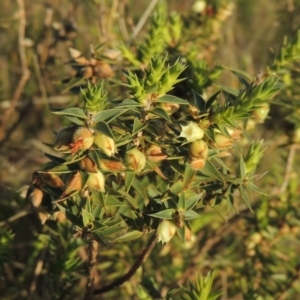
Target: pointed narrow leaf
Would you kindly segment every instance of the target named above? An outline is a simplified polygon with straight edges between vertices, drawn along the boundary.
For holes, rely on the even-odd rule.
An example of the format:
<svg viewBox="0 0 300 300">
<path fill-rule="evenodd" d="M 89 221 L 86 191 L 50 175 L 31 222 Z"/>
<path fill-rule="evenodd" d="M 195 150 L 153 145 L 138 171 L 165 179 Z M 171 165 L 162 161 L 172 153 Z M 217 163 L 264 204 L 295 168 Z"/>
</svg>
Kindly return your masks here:
<svg viewBox="0 0 300 300">
<path fill-rule="evenodd" d="M 206 101 L 204 99 L 201 95 L 196 92 L 197 91 L 192 90 L 194 99 L 195 101 L 195 103 L 201 112 L 204 112 L 205 110 Z"/>
<path fill-rule="evenodd" d="M 143 234 L 143 232 L 135 230 L 133 231 L 131 231 L 113 240 L 115 242 L 126 242 L 134 240 L 140 238 Z"/>
<path fill-rule="evenodd" d="M 239 168 L 239 174 L 242 179 L 245 178 L 245 177 L 247 173 L 247 168 L 244 160 L 242 155 L 241 153 Z"/>
<path fill-rule="evenodd" d="M 177 195 L 183 191 L 184 187 L 182 182 L 180 181 L 178 181 L 174 183 L 170 188 L 170 192 L 174 194 L 175 195 Z"/>
<path fill-rule="evenodd" d="M 179 200 L 177 204 L 177 208 L 180 212 L 180 210 L 184 210 L 185 208 L 186 201 L 185 196 L 184 192 L 183 194 L 182 192 L 179 196 Z"/>
<path fill-rule="evenodd" d="M 207 160 L 204 168 L 202 170 L 201 168 L 201 173 L 203 173 L 205 175 L 209 175 L 216 179 L 220 180 L 220 181 L 224 182 L 224 178 L 222 176 L 213 164 L 208 160 Z"/>
<path fill-rule="evenodd" d="M 171 120 L 169 116 L 164 109 L 160 108 L 161 107 L 157 107 L 153 109 L 149 112 L 164 119 L 169 122 L 171 122 Z"/>
<path fill-rule="evenodd" d="M 195 219 L 200 217 L 201 216 L 194 211 L 192 210 L 187 210 L 183 212 L 183 214 L 185 218 L 185 220 L 190 220 Z"/>
<path fill-rule="evenodd" d="M 82 109 L 78 108 L 67 108 L 69 109 L 59 110 L 52 110 L 52 113 L 59 115 L 71 117 L 76 117 L 80 119 L 88 119 L 87 115 L 86 115 Z"/>
<path fill-rule="evenodd" d="M 182 241 L 185 241 L 185 233 L 186 229 L 184 225 L 183 227 L 177 227 L 177 233 Z M 197 298 L 196 298 L 194 299 L 199 299 Z"/>
<path fill-rule="evenodd" d="M 148 124 L 146 123 L 141 122 L 138 118 L 135 118 L 134 121 L 132 132 L 132 136 L 136 135 L 137 133 L 147 127 Z"/>
<path fill-rule="evenodd" d="M 85 125 L 84 121 L 80 120 L 78 117 L 66 116 L 67 120 L 68 119 L 73 123 L 77 125 Z"/>
<path fill-rule="evenodd" d="M 125 188 L 126 192 L 128 192 L 130 188 L 135 177 L 135 173 L 131 172 L 133 173 L 129 172 L 131 173 L 126 173 L 125 176 Z"/>
<path fill-rule="evenodd" d="M 124 100 L 123 100 L 120 104 L 115 107 L 119 108 L 131 108 L 142 107 L 142 104 L 132 99 L 126 99 Z"/>
<path fill-rule="evenodd" d="M 61 211 L 66 214 L 67 219 L 71 221 L 72 224 L 76 226 L 81 227 L 83 226 L 83 223 L 81 219 L 75 215 L 73 214 L 64 207 L 57 203 L 56 204 L 56 205 L 60 210 Z"/>
<path fill-rule="evenodd" d="M 136 178 L 134 178 L 132 183 L 132 187 L 137 191 L 144 200 L 147 200 L 148 198 L 146 191 L 146 190 Z"/>
<path fill-rule="evenodd" d="M 94 118 L 94 122 L 96 123 L 101 121 L 105 121 L 109 122 L 121 115 L 128 111 L 128 109 L 123 108 L 125 109 L 119 108 L 120 109 L 115 108 L 117 109 L 111 109 L 102 111 L 97 114 L 96 115 Z"/>
<path fill-rule="evenodd" d="M 189 102 L 185 100 L 175 96 L 171 95 L 165 95 L 155 100 L 155 102 L 160 103 L 168 103 L 184 105 L 189 105 Z"/>
<path fill-rule="evenodd" d="M 90 190 L 91 194 L 91 198 L 95 203 L 99 203 L 102 207 L 105 207 L 105 198 L 103 193 L 99 191 L 92 189 Z"/>
<path fill-rule="evenodd" d="M 185 170 L 183 181 L 183 185 L 186 189 L 191 182 L 195 174 L 195 171 L 190 167 L 191 166 L 187 164 Z"/>
<path fill-rule="evenodd" d="M 108 123 L 100 121 L 98 122 L 93 126 L 93 130 L 94 129 L 99 132 L 113 139 L 114 139 L 114 136 L 110 128 L 107 124 Z"/>
<path fill-rule="evenodd" d="M 193 208 L 199 201 L 203 196 L 203 193 L 199 194 L 198 194 L 186 200 L 186 209 L 188 210 Z"/>
<path fill-rule="evenodd" d="M 107 195 L 106 200 L 105 202 L 107 206 L 124 206 L 127 204 L 123 202 L 118 200 L 116 197 L 109 195 Z"/>
<path fill-rule="evenodd" d="M 173 219 L 173 214 L 175 213 L 175 209 L 168 209 L 161 211 L 157 213 L 151 214 L 148 215 L 158 218 L 165 219 Z"/>
<path fill-rule="evenodd" d="M 211 96 L 205 104 L 205 110 L 207 110 L 212 106 L 219 96 L 221 92 L 222 91 L 219 91 L 217 92 Z"/>
<path fill-rule="evenodd" d="M 87 210 L 83 209 L 82 210 L 82 215 L 83 223 L 85 227 L 90 224 L 94 221 L 94 217 L 93 214 L 89 213 Z"/>
<path fill-rule="evenodd" d="M 118 190 L 118 193 L 123 196 L 124 200 L 126 200 L 130 206 L 134 208 L 134 209 L 138 209 L 137 202 L 133 197 L 126 192 L 122 191 L 123 190 Z"/>
</svg>

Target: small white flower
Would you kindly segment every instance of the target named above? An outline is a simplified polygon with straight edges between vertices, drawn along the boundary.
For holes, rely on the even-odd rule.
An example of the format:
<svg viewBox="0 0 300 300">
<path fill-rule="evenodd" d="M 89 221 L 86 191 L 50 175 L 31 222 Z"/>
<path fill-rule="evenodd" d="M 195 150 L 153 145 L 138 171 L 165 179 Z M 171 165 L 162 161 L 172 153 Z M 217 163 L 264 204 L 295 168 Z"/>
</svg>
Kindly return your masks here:
<svg viewBox="0 0 300 300">
<path fill-rule="evenodd" d="M 180 137 L 184 137 L 189 142 L 194 142 L 194 141 L 202 139 L 204 135 L 204 131 L 194 122 L 189 122 L 186 126 L 182 126 L 181 124 L 182 130 Z"/>
<path fill-rule="evenodd" d="M 159 243 L 160 241 L 164 244 L 169 242 L 176 232 L 176 225 L 172 222 L 167 220 L 163 220 L 159 225 L 157 229 L 158 241 Z"/>
<path fill-rule="evenodd" d="M 206 6 L 207 5 L 205 1 L 201 0 L 199 1 L 197 1 L 193 4 L 192 9 L 194 12 L 199 13 L 203 12 L 205 10 Z"/>
</svg>

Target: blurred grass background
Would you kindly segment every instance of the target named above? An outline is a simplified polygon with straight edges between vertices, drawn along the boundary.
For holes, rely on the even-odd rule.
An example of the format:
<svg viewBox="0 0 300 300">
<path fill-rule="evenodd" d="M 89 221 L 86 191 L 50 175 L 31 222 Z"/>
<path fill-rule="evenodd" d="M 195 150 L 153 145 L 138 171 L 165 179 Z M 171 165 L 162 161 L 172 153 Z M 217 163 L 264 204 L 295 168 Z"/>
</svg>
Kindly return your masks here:
<svg viewBox="0 0 300 300">
<path fill-rule="evenodd" d="M 126 23 L 129 34 L 140 19 L 142 14 L 148 7 L 150 1 L 110 0 L 60 0 L 44 1 L 24 0 L 26 17 L 25 48 L 30 76 L 21 95 L 12 110 L 8 120 L 2 128 L 0 143 L 0 217 L 1 221 L 26 207 L 27 203 L 14 192 L 24 185 L 30 183 L 32 174 L 43 163 L 47 161 L 43 154 L 44 144 L 53 142 L 55 132 L 62 128 L 61 119 L 49 113 L 49 106 L 65 107 L 77 100 L 76 96 L 67 91 L 63 93 L 65 86 L 61 81 L 74 75 L 74 70 L 66 63 L 70 61 L 69 48 L 73 47 L 85 54 L 89 53 L 90 45 L 98 46 L 105 43 L 108 48 L 114 48 L 121 36 L 126 36 L 122 22 Z M 264 71 L 271 58 L 270 49 L 278 50 L 285 35 L 292 36 L 300 26 L 300 2 L 295 0 L 279 0 L 259 1 L 237 0 L 232 14 L 223 24 L 219 38 L 214 47 L 215 53 L 210 65 L 220 64 L 243 70 L 254 76 Z M 157 254 L 172 271 L 164 272 L 165 265 L 157 276 L 170 275 L 164 279 L 167 287 L 179 280 L 180 272 L 174 266 L 194 258 L 188 263 L 197 266 L 197 257 L 202 263 L 202 270 L 221 267 L 218 286 L 225 291 L 221 299 L 243 299 L 241 294 L 231 297 L 235 292 L 231 285 L 247 290 L 248 283 L 244 277 L 239 281 L 237 270 L 244 272 L 248 270 L 253 288 L 257 287 L 263 276 L 272 281 L 272 277 L 268 277 L 271 272 L 264 267 L 259 259 L 250 255 L 246 261 L 240 261 L 240 256 L 251 248 L 247 246 L 263 219 L 264 204 L 257 202 L 261 215 L 241 214 L 246 220 L 235 218 L 232 224 L 221 227 L 223 220 L 210 224 L 212 219 L 209 214 L 196 229 L 202 228 L 207 224 L 220 235 L 219 241 L 214 240 L 211 233 L 204 232 L 197 239 L 201 241 L 211 239 L 213 245 L 217 245 L 209 258 L 205 251 L 211 251 L 211 247 L 189 250 L 175 241 L 177 248 L 167 245 Z M 10 106 L 22 74 L 18 37 L 20 15 L 19 10 L 19 1 L 3 0 L 0 4 L 0 121 L 3 125 L 3 117 Z M 293 174 L 295 198 L 285 199 L 282 208 L 278 208 L 278 202 L 273 200 L 274 227 L 279 230 L 271 232 L 274 248 L 279 253 L 277 261 L 288 261 L 290 257 L 280 252 L 282 248 L 289 247 L 291 257 L 295 261 L 300 248 L 297 229 L 299 224 L 295 225 L 294 232 L 288 232 L 288 237 L 284 236 L 284 220 L 288 216 L 290 205 L 297 200 L 298 186 L 297 176 Z M 271 169 L 270 185 L 281 184 L 287 155 L 284 151 L 274 152 L 270 149 L 260 169 L 265 170 Z M 18 250 L 16 260 L 20 265 L 20 269 L 24 268 L 30 247 L 24 243 L 33 239 L 30 228 L 25 219 L 12 227 L 18 237 L 17 244 Z M 167 0 L 170 10 L 176 10 L 186 16 L 190 12 L 194 1 Z M 299 286 L 295 282 L 297 278 L 290 283 L 293 289 L 290 295 L 283 291 L 280 299 L 295 299 Z M 269 128 L 260 125 L 261 137 L 272 137 L 274 126 Z M 222 76 L 222 83 L 229 86 L 236 85 L 236 79 L 232 76 Z M 268 258 L 268 243 L 266 239 L 262 244 L 262 262 Z M 131 249 L 129 245 L 122 247 L 124 257 L 139 248 L 138 244 Z M 218 251 L 220 241 L 227 245 L 226 255 Z M 155 269 L 160 266 L 159 262 L 149 261 L 147 267 Z M 286 274 L 295 270 L 286 270 L 284 265 L 280 265 L 281 272 L 275 274 Z M 296 206 L 292 219 L 300 215 Z M 181 281 L 191 276 L 187 270 Z M 278 218 L 281 210 L 285 218 Z M 130 286 L 124 286 L 130 295 Z M 294 164 L 299 165 L 299 157 Z M 101 254 L 105 260 L 105 250 Z M 296 260 L 293 266 L 299 264 Z M 179 250 L 184 254 L 178 255 Z M 278 164 L 275 169 L 274 162 Z M 232 266 L 234 260 L 236 265 Z"/>
</svg>

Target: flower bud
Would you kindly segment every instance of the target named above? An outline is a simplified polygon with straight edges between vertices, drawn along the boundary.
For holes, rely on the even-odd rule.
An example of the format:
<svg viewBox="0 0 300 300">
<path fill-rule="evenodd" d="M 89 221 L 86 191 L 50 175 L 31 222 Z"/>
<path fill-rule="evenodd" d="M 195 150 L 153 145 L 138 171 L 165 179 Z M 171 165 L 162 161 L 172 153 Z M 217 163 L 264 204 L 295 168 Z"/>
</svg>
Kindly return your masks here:
<svg viewBox="0 0 300 300">
<path fill-rule="evenodd" d="M 164 152 L 163 154 L 161 147 L 157 146 L 158 145 L 151 144 L 147 149 L 145 152 L 147 158 L 150 160 L 157 162 L 164 160 L 167 156 Z"/>
<path fill-rule="evenodd" d="M 190 165 L 192 168 L 192 169 L 196 171 L 201 169 L 205 166 L 206 160 L 206 159 L 201 158 L 199 159 L 195 159 L 190 161 Z"/>
<path fill-rule="evenodd" d="M 105 179 L 103 174 L 99 171 L 96 173 L 91 173 L 87 181 L 87 185 L 90 189 L 94 189 L 103 192 L 105 192 Z"/>
<path fill-rule="evenodd" d="M 192 160 L 199 159 L 207 159 L 208 155 L 208 146 L 206 142 L 202 140 L 196 140 L 190 144 L 189 151 L 190 157 Z"/>
<path fill-rule="evenodd" d="M 173 222 L 167 220 L 163 220 L 159 225 L 157 229 L 158 242 L 162 241 L 162 244 L 167 243 L 169 242 L 176 232 L 177 227 L 176 226 Z"/>
<path fill-rule="evenodd" d="M 27 197 L 33 209 L 34 209 L 40 206 L 42 202 L 43 196 L 43 191 L 40 189 L 35 187 L 28 189 L 28 195 Z"/>
<path fill-rule="evenodd" d="M 146 158 L 144 154 L 136 148 L 135 148 L 128 151 L 125 156 L 124 161 L 128 166 L 128 168 L 132 169 L 138 172 L 138 173 L 142 171 L 145 167 L 146 163 Z"/>
<path fill-rule="evenodd" d="M 194 142 L 194 141 L 202 139 L 204 135 L 204 131 L 199 127 L 197 123 L 193 122 L 189 122 L 186 126 L 182 126 L 181 124 L 182 130 L 180 136 L 180 137 L 184 137 L 189 142 Z"/>
<path fill-rule="evenodd" d="M 242 133 L 243 132 L 239 129 L 231 127 L 227 127 L 227 130 L 232 139 L 235 140 L 239 139 Z"/>
<path fill-rule="evenodd" d="M 185 227 L 185 241 L 187 242 L 191 242 L 193 237 L 193 233 L 192 232 L 189 228 Z"/>
<path fill-rule="evenodd" d="M 86 156 L 79 162 L 80 168 L 87 172 L 92 173 L 97 173 L 98 171 L 97 165 L 96 164 L 90 157 Z"/>
<path fill-rule="evenodd" d="M 101 169 L 105 171 L 122 171 L 126 168 L 125 167 L 122 162 L 118 161 L 102 160 L 99 161 L 100 167 Z"/>
<path fill-rule="evenodd" d="M 73 139 L 73 135 L 77 127 L 78 126 L 70 126 L 61 130 L 57 135 L 54 145 L 54 149 L 61 152 L 70 152 L 70 144 L 72 143 Z"/>
<path fill-rule="evenodd" d="M 253 111 L 253 115 L 256 122 L 257 121 L 259 123 L 263 123 L 267 116 L 268 116 L 269 110 L 270 110 L 269 105 L 268 106 L 267 104 Z"/>
<path fill-rule="evenodd" d="M 81 127 L 77 127 L 77 128 L 74 132 L 72 142 L 74 142 L 70 144 L 71 152 L 71 153 L 75 153 L 81 150 L 86 150 L 90 148 L 93 144 L 94 140 L 94 136 L 92 132 L 89 128 L 84 126 L 79 126 Z"/>
<path fill-rule="evenodd" d="M 165 111 L 169 116 L 176 112 L 180 107 L 180 105 L 176 103 L 160 103 L 160 107 L 165 110 Z"/>
<path fill-rule="evenodd" d="M 67 183 L 64 191 L 60 197 L 58 198 L 60 199 L 64 198 L 68 196 L 74 192 L 77 191 L 81 190 L 82 186 L 82 184 L 81 173 L 78 171 L 74 173 L 73 172 Z"/>
<path fill-rule="evenodd" d="M 221 133 L 215 133 L 215 142 L 211 144 L 214 146 L 214 147 L 222 149 L 224 148 L 228 148 L 232 146 L 233 144 L 233 140 L 229 137 L 228 137 Z"/>
<path fill-rule="evenodd" d="M 110 157 L 114 155 L 117 151 L 115 141 L 111 138 L 101 133 L 97 132 L 95 135 L 94 140 L 94 144 L 100 149 L 108 156 Z"/>
</svg>

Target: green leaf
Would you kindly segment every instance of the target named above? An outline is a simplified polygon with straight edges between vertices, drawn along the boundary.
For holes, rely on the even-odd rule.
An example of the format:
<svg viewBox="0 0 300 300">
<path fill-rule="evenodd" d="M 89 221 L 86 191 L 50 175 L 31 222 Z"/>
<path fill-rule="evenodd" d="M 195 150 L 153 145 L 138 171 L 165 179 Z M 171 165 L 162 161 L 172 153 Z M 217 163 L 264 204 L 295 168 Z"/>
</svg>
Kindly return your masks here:
<svg viewBox="0 0 300 300">
<path fill-rule="evenodd" d="M 201 216 L 194 211 L 192 210 L 187 210 L 183 212 L 183 214 L 185 218 L 185 220 L 190 220 L 195 219 L 200 217 Z"/>
<path fill-rule="evenodd" d="M 177 227 L 177 228 L 176 230 L 178 235 L 182 241 L 185 241 L 185 226 L 181 227 Z"/>
<path fill-rule="evenodd" d="M 133 181 L 135 177 L 135 173 L 131 172 L 127 173 L 125 175 L 125 191 L 127 192 L 129 191 Z"/>
<path fill-rule="evenodd" d="M 250 201 L 250 199 L 251 201 L 250 196 L 248 192 L 243 186 L 244 185 L 239 185 L 239 190 L 244 201 L 247 206 L 250 210 L 252 213 L 252 210 Z"/>
<path fill-rule="evenodd" d="M 120 201 L 115 197 L 111 195 L 107 195 L 106 200 L 105 202 L 106 206 L 123 206 L 127 205 L 125 203 Z"/>
<path fill-rule="evenodd" d="M 129 204 L 129 205 L 135 209 L 138 209 L 137 201 L 130 195 L 126 192 L 121 190 L 118 190 L 118 193 L 123 196 L 124 200 L 126 200 Z M 128 172 L 127 174 L 129 174 Z"/>
<path fill-rule="evenodd" d="M 83 223 L 85 227 L 90 224 L 94 221 L 94 217 L 93 214 L 84 209 L 82 209 L 82 215 Z"/>
<path fill-rule="evenodd" d="M 134 136 L 139 132 L 146 128 L 148 124 L 146 123 L 141 122 L 137 117 L 135 119 L 134 117 L 134 122 L 132 132 L 132 136 Z"/>
<path fill-rule="evenodd" d="M 169 122 L 171 122 L 171 120 L 169 116 L 164 109 L 163 109 L 159 107 L 156 107 L 149 112 L 151 113 L 162 118 L 163 119 L 164 119 Z"/>
<path fill-rule="evenodd" d="M 65 163 L 66 160 L 63 158 L 62 158 L 46 153 L 43 154 L 52 161 L 60 165 L 61 164 Z M 55 167 L 58 165 L 53 166 Z"/>
<path fill-rule="evenodd" d="M 65 117 L 68 119 L 73 123 L 77 125 L 81 125 L 79 126 L 85 125 L 85 123 L 77 117 L 67 116 Z"/>
<path fill-rule="evenodd" d="M 148 215 L 158 218 L 165 219 L 173 219 L 173 214 L 175 213 L 175 209 L 168 209 L 161 211 L 157 213 L 151 214 Z"/>
<path fill-rule="evenodd" d="M 197 91 L 192 90 L 193 95 L 195 102 L 195 103 L 199 109 L 200 111 L 201 112 L 205 112 L 205 108 L 206 102 L 202 96 L 196 92 Z"/>
<path fill-rule="evenodd" d="M 57 203 L 55 205 L 66 215 L 67 219 L 71 221 L 72 224 L 81 228 L 83 227 L 83 224 L 82 219 L 73 214 L 64 207 L 61 205 Z"/>
<path fill-rule="evenodd" d="M 114 108 L 116 109 L 110 109 L 102 111 L 96 114 L 94 118 L 94 122 L 97 123 L 101 121 L 107 121 L 107 123 L 118 117 L 128 111 L 128 109 L 120 109 Z"/>
<path fill-rule="evenodd" d="M 130 99 L 126 99 L 121 102 L 121 103 L 116 106 L 116 108 L 133 108 L 140 107 L 144 106 L 140 103 L 134 100 L 129 98 Z"/>
<path fill-rule="evenodd" d="M 76 117 L 80 119 L 84 119 L 87 120 L 88 118 L 87 116 L 82 109 L 78 108 L 67 108 L 69 109 L 59 110 L 52 110 L 52 113 L 59 115 L 71 117 Z"/>
<path fill-rule="evenodd" d="M 195 174 L 195 172 L 191 167 L 191 166 L 187 164 L 185 170 L 183 181 L 183 185 L 185 189 L 188 187 L 192 180 Z"/>
<path fill-rule="evenodd" d="M 239 170 L 239 174 L 242 179 L 246 177 L 245 176 L 247 175 L 247 168 L 244 160 L 242 155 L 241 153 L 240 159 Z"/>
<path fill-rule="evenodd" d="M 222 88 L 222 91 L 230 95 L 237 97 L 240 93 L 240 91 L 238 89 L 226 86 L 223 86 L 219 85 L 221 86 L 216 85 L 220 88 Z"/>
<path fill-rule="evenodd" d="M 120 226 L 125 223 L 122 220 L 121 222 L 117 222 L 114 224 L 106 227 L 98 228 L 94 230 L 92 228 L 91 232 L 96 233 L 97 233 L 99 237 L 103 238 L 117 233 L 124 230 L 124 226 Z"/>
<path fill-rule="evenodd" d="M 185 208 L 186 201 L 185 197 L 185 193 L 181 193 L 179 196 L 179 200 L 177 204 L 177 208 L 180 212 L 180 210 L 184 210 Z"/>
<path fill-rule="evenodd" d="M 168 103 L 184 105 L 189 105 L 189 102 L 185 100 L 175 96 L 171 95 L 165 95 L 161 97 L 160 97 L 154 101 L 157 103 Z"/>
<path fill-rule="evenodd" d="M 212 106 L 219 96 L 221 92 L 222 91 L 219 91 L 217 92 L 211 96 L 205 104 L 205 110 L 207 110 Z"/>
<path fill-rule="evenodd" d="M 223 182 L 224 182 L 224 178 L 222 176 L 213 164 L 208 160 L 207 160 L 205 165 L 203 169 L 201 169 L 201 173 L 205 174 L 203 175 L 208 175 Z"/>
<path fill-rule="evenodd" d="M 110 128 L 107 124 L 108 123 L 100 121 L 96 123 L 92 128 L 97 131 L 113 139 L 114 139 L 114 136 Z"/>
<path fill-rule="evenodd" d="M 92 212 L 94 219 L 95 220 L 101 220 L 105 211 L 106 210 L 104 210 L 102 205 L 97 205 Z"/>
<path fill-rule="evenodd" d="M 135 230 L 133 231 L 131 231 L 115 239 L 114 238 L 114 242 L 126 242 L 134 240 L 140 238 L 143 234 L 143 232 Z"/>
<path fill-rule="evenodd" d="M 146 187 L 144 188 L 138 180 L 134 177 L 132 184 L 132 186 L 140 195 L 144 200 L 147 200 L 148 198 L 146 191 Z"/>
<path fill-rule="evenodd" d="M 198 194 L 186 200 L 186 204 L 185 205 L 187 210 L 192 209 L 199 201 L 203 196 L 203 193 L 199 193 L 201 194 Z"/>
<path fill-rule="evenodd" d="M 95 232 L 92 233 L 92 238 L 96 240 L 97 242 L 106 247 L 108 247 L 107 243 L 105 242 L 99 233 Z"/>
<path fill-rule="evenodd" d="M 178 181 L 174 183 L 170 188 L 170 192 L 174 194 L 175 195 L 177 195 L 182 192 L 184 188 L 183 183 L 182 181 Z"/>
<path fill-rule="evenodd" d="M 94 203 L 98 203 L 103 207 L 105 207 L 105 200 L 106 200 L 103 193 L 99 191 L 92 189 L 90 191 L 91 193 L 91 197 L 92 201 L 96 202 Z"/>
</svg>

